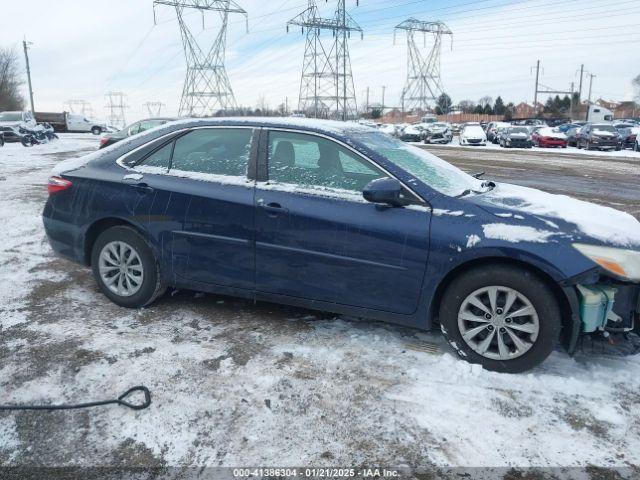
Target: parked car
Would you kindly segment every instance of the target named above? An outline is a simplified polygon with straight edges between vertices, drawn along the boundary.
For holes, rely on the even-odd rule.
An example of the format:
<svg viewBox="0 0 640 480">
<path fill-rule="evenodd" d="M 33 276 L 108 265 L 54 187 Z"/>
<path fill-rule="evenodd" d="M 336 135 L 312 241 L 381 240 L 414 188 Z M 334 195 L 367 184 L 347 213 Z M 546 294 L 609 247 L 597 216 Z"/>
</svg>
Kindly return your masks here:
<svg viewBox="0 0 640 480">
<path fill-rule="evenodd" d="M 557 125 L 557 129 L 561 132 L 566 134 L 566 132 L 574 128 L 578 128 L 582 125 L 580 125 L 576 123 L 565 123 L 558 126 Z"/>
<path fill-rule="evenodd" d="M 476 179 L 424 150 L 404 143 L 376 130 L 355 124 L 287 118 L 182 120 L 142 133 L 121 144 L 58 165 L 49 181 L 49 197 L 43 213 L 45 229 L 53 250 L 90 267 L 102 292 L 120 307 L 137 308 L 152 304 L 169 286 L 307 307 L 427 329 L 437 325 L 461 358 L 499 372 L 521 372 L 541 363 L 554 349 L 559 339 L 572 354 L 580 336 L 608 329 L 631 330 L 640 309 L 640 222 L 628 213 L 528 188 Z"/>
<path fill-rule="evenodd" d="M 0 113 L 0 127 L 10 127 L 14 129 L 25 128 L 35 128 L 37 124 L 31 112 L 27 111 L 5 111 Z"/>
<path fill-rule="evenodd" d="M 634 146 L 634 151 L 639 152 L 640 152 L 640 135 L 637 135 L 636 138 Z"/>
<path fill-rule="evenodd" d="M 497 136 L 497 132 L 500 127 L 508 127 L 512 125 L 506 122 L 491 122 L 487 125 L 486 132 L 487 140 L 495 144 L 499 143 Z"/>
<path fill-rule="evenodd" d="M 105 122 L 89 118 L 84 115 L 65 112 L 58 113 L 48 112 L 36 112 L 35 117 L 37 122 L 50 124 L 56 132 L 89 132 L 98 135 L 108 130 Z"/>
<path fill-rule="evenodd" d="M 422 131 L 422 139 L 425 144 L 447 144 L 451 142 L 453 138 L 451 124 L 439 122 L 431 124 Z"/>
<path fill-rule="evenodd" d="M 540 128 L 536 128 L 531 135 L 531 140 L 533 145 L 544 148 L 553 147 L 567 148 L 567 138 L 565 134 L 556 129 L 549 127 L 544 127 Z"/>
<path fill-rule="evenodd" d="M 379 127 L 379 131 L 380 131 L 389 135 L 394 136 L 396 135 L 396 126 L 392 124 L 385 124 Z"/>
<path fill-rule="evenodd" d="M 421 141 L 422 137 L 423 126 L 420 124 L 414 124 L 408 126 L 404 128 L 400 134 L 400 140 L 407 142 L 417 142 Z"/>
<path fill-rule="evenodd" d="M 485 146 L 487 141 L 486 135 L 480 124 L 474 123 L 464 125 L 460 133 L 459 138 L 460 145 L 470 145 Z"/>
<path fill-rule="evenodd" d="M 621 141 L 621 145 L 623 149 L 629 148 L 633 149 L 634 147 L 637 135 L 640 131 L 640 127 L 638 127 L 633 123 L 624 122 L 626 123 L 615 123 L 614 126 L 618 132 L 620 136 Z"/>
<path fill-rule="evenodd" d="M 6 143 L 21 143 L 23 138 L 26 135 L 20 131 L 22 127 L 4 126 L 0 125 L 0 132 L 3 137 L 3 141 Z"/>
<path fill-rule="evenodd" d="M 581 130 L 577 146 L 579 148 L 583 148 L 587 150 L 622 150 L 622 140 L 617 130 L 612 124 L 606 123 L 587 123 Z"/>
<path fill-rule="evenodd" d="M 507 126 L 499 126 L 494 136 L 494 139 L 497 144 L 499 144 L 506 133 L 509 127 Z"/>
<path fill-rule="evenodd" d="M 518 126 L 506 128 L 504 133 L 500 137 L 500 146 L 507 148 L 532 148 L 532 143 L 528 127 Z"/>
<path fill-rule="evenodd" d="M 105 148 L 126 138 L 156 127 L 160 126 L 175 120 L 175 118 L 152 118 L 150 119 L 141 120 L 129 125 L 116 133 L 106 134 L 100 140 L 100 149 Z"/>
<path fill-rule="evenodd" d="M 577 147 L 577 144 L 582 127 L 583 126 L 574 126 L 565 132 L 565 135 L 567 139 L 567 144 L 568 146 Z"/>
</svg>

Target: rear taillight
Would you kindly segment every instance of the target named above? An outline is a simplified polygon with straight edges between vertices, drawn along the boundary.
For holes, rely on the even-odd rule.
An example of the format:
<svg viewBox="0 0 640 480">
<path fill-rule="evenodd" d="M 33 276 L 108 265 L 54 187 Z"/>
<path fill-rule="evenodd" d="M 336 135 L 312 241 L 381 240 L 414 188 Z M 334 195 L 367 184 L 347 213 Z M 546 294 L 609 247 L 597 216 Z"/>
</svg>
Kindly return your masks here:
<svg viewBox="0 0 640 480">
<path fill-rule="evenodd" d="M 51 195 L 68 189 L 72 186 L 72 182 L 63 178 L 57 176 L 49 177 L 48 185 L 47 187 L 49 195 Z"/>
<path fill-rule="evenodd" d="M 109 138 L 110 137 L 104 137 L 100 139 L 100 145 L 102 146 L 106 144 L 108 142 Z"/>
</svg>

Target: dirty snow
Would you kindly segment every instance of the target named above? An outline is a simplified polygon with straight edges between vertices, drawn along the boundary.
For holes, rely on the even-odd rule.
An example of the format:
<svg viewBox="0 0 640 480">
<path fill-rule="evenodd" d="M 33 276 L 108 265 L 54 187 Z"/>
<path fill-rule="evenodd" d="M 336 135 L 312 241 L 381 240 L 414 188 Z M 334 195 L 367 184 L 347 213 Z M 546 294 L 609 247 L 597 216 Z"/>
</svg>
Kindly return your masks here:
<svg viewBox="0 0 640 480">
<path fill-rule="evenodd" d="M 81 412 L 0 412 L 0 463 L 4 466 L 125 466 L 136 467 L 193 466 L 408 465 L 431 469 L 456 466 L 560 467 L 630 467 L 640 463 L 640 358 L 579 354 L 574 360 L 559 349 L 540 367 L 525 375 L 506 375 L 488 372 L 457 359 L 439 334 L 273 305 L 184 292 L 166 296 L 150 308 L 134 311 L 118 308 L 99 293 L 87 269 L 53 257 L 44 236 L 40 217 L 50 168 L 59 160 L 97 147 L 96 138 L 64 134 L 59 142 L 31 149 L 9 143 L 0 152 L 0 282 L 11 287 L 0 290 L 0 402 L 57 402 L 100 399 L 141 383 L 152 389 L 152 408 L 137 412 L 109 406 Z"/>
</svg>

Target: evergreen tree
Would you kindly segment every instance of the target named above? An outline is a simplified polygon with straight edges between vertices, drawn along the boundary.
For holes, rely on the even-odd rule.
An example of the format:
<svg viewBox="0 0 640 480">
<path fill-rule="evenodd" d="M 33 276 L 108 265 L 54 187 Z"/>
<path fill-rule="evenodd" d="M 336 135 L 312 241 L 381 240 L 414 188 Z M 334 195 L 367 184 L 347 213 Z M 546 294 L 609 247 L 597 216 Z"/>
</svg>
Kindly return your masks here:
<svg viewBox="0 0 640 480">
<path fill-rule="evenodd" d="M 499 95 L 495 101 L 493 110 L 496 115 L 504 115 L 506 111 L 506 108 L 502 99 Z"/>
<path fill-rule="evenodd" d="M 451 97 L 445 93 L 442 93 L 438 98 L 436 102 L 436 114 L 441 115 L 449 113 L 452 103 Z"/>
<path fill-rule="evenodd" d="M 493 113 L 493 109 L 490 104 L 486 103 L 484 107 L 482 113 L 490 115 L 494 114 Z"/>
<path fill-rule="evenodd" d="M 473 113 L 478 114 L 482 114 L 484 113 L 484 109 L 483 109 L 482 105 L 478 104 L 475 108 L 473 112 Z"/>
</svg>

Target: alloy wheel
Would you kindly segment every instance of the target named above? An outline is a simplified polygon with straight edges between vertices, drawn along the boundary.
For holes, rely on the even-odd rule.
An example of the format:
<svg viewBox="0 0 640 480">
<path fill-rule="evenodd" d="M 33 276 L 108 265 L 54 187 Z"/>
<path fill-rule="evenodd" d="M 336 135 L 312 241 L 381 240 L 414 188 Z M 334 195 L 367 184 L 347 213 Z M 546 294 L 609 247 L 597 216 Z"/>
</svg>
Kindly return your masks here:
<svg viewBox="0 0 640 480">
<path fill-rule="evenodd" d="M 117 295 L 127 297 L 131 296 L 137 293 L 142 286 L 144 278 L 144 268 L 139 254 L 132 246 L 125 242 L 119 241 L 113 241 L 105 245 L 102 250 L 99 257 L 99 271 L 101 279 L 105 285 L 109 290 Z"/>
<path fill-rule="evenodd" d="M 540 329 L 539 317 L 536 310 L 530 300 L 520 292 L 511 288 L 502 286 L 487 286 L 474 291 L 464 299 L 458 313 L 458 325 L 461 336 L 470 348 L 481 356 L 494 360 L 510 360 L 521 356 L 531 349 L 537 340 Z"/>
</svg>

